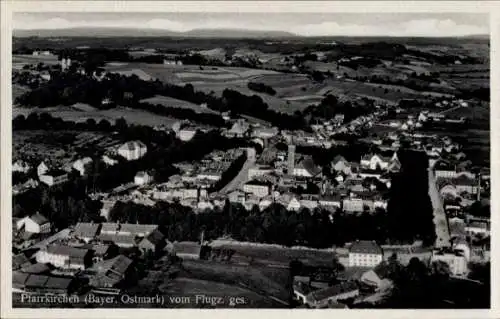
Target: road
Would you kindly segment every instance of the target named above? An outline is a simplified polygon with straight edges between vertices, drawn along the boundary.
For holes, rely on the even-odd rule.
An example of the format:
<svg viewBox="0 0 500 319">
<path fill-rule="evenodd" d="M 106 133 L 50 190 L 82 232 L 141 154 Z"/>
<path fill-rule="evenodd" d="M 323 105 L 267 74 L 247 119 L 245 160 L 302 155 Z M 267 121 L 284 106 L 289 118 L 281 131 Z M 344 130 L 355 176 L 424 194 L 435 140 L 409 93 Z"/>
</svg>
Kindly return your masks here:
<svg viewBox="0 0 500 319">
<path fill-rule="evenodd" d="M 248 179 L 248 170 L 255 165 L 255 149 L 251 148 L 247 148 L 247 159 L 243 165 L 240 171 L 234 179 L 229 182 L 226 186 L 219 191 L 219 193 L 224 195 L 229 193 L 241 187 Z"/>
<path fill-rule="evenodd" d="M 429 165 L 428 171 L 429 193 L 433 209 L 434 218 L 434 222 L 436 229 L 436 236 L 435 247 L 438 248 L 448 247 L 451 245 L 450 240 L 450 235 L 448 223 L 445 211 L 443 202 L 436 185 L 436 180 L 432 169 Z"/>
</svg>

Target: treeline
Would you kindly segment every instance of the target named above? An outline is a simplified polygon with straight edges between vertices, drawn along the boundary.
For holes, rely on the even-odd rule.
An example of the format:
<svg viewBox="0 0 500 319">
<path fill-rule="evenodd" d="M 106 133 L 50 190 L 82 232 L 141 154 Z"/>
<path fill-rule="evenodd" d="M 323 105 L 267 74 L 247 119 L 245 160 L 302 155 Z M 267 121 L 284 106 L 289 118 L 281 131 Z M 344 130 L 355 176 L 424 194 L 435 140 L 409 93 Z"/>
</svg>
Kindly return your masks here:
<svg viewBox="0 0 500 319">
<path fill-rule="evenodd" d="M 326 121 L 334 119 L 337 114 L 344 114 L 344 122 L 348 122 L 364 115 L 367 115 L 373 112 L 374 105 L 374 101 L 365 97 L 361 103 L 354 104 L 350 101 L 339 101 L 337 97 L 329 94 L 317 105 L 313 105 L 308 107 L 303 111 L 303 115 L 310 117 L 310 122 L 314 122 L 314 118 L 319 118 L 321 121 L 326 120 Z"/>
<path fill-rule="evenodd" d="M 196 214 L 192 209 L 175 203 L 159 202 L 153 207 L 149 207 L 131 203 L 118 202 L 111 210 L 109 216 L 110 220 L 131 223 L 149 223 L 158 224 L 165 229 L 169 240 L 187 241 L 198 240 L 203 230 L 206 240 L 215 239 L 225 235 L 229 235 L 236 240 L 283 245 L 287 246 L 300 245 L 317 248 L 326 248 L 352 241 L 358 239 L 377 240 L 383 243 L 388 236 L 385 226 L 387 222 L 385 213 L 381 211 L 374 214 L 364 214 L 360 216 L 338 212 L 334 214 L 333 221 L 330 217 L 331 212 L 318 209 L 311 211 L 304 209 L 300 212 L 288 211 L 282 206 L 278 204 L 273 204 L 261 212 L 257 207 L 247 211 L 243 206 L 227 202 L 223 208 Z"/>
<path fill-rule="evenodd" d="M 267 85 L 263 83 L 252 82 L 248 82 L 247 86 L 250 89 L 257 92 L 264 93 L 274 96 L 276 93 L 276 92 L 272 87 Z"/>
</svg>

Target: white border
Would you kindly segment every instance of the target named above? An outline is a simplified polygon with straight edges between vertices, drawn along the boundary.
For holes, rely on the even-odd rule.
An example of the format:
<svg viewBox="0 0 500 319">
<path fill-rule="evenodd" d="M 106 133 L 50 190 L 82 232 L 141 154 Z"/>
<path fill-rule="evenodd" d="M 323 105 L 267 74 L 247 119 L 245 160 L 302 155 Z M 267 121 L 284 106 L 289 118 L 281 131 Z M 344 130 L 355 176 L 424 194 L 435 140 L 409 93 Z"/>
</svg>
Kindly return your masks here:
<svg viewBox="0 0 500 319">
<path fill-rule="evenodd" d="M 500 294 L 498 288 L 499 264 L 496 258 L 499 254 L 500 244 L 497 240 L 496 230 L 500 228 L 500 204 L 497 199 L 500 183 L 496 181 L 499 174 L 500 154 L 495 145 L 500 145 L 500 131 L 495 124 L 500 124 L 500 111 L 498 107 L 500 100 L 500 65 L 498 60 L 500 56 L 500 2 L 488 1 L 341 1 L 334 2 L 302 1 L 176 1 L 163 2 L 147 1 L 16 1 L 1 1 L 1 106 L 0 110 L 1 150 L 1 198 L 0 203 L 1 239 L 1 318 L 124 318 L 140 316 L 145 317 L 172 315 L 176 318 L 189 318 L 193 316 L 199 316 L 211 318 L 223 318 L 231 316 L 246 318 L 261 316 L 285 316 L 290 318 L 339 316 L 353 318 L 419 318 L 428 316 L 432 318 L 500 318 Z M 11 111 L 11 26 L 12 12 L 45 12 L 187 12 L 260 12 L 272 13 L 287 12 L 294 13 L 313 12 L 364 12 L 368 13 L 393 12 L 413 12 L 417 13 L 434 12 L 490 13 L 491 47 L 491 161 L 492 189 L 491 203 L 492 217 L 492 302 L 490 310 L 317 310 L 267 310 L 263 309 L 247 310 L 219 310 L 121 309 L 12 309 L 11 304 L 11 222 L 11 154 L 12 150 Z"/>
</svg>

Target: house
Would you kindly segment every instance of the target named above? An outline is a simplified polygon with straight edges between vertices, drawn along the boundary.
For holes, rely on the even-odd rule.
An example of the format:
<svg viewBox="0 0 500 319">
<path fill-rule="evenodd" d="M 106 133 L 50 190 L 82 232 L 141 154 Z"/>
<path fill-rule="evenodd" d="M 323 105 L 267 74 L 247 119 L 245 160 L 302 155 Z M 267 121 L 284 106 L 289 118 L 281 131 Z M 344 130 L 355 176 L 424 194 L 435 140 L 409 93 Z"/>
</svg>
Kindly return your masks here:
<svg viewBox="0 0 500 319">
<path fill-rule="evenodd" d="M 359 294 L 359 290 L 358 286 L 355 282 L 351 281 L 346 281 L 327 288 L 314 291 L 310 293 L 307 297 L 307 305 L 313 308 L 327 308 L 330 303 L 357 297 Z"/>
<path fill-rule="evenodd" d="M 482 221 L 478 220 L 476 221 L 471 221 L 465 226 L 465 230 L 467 234 L 475 236 L 476 235 L 480 235 L 484 237 L 490 236 L 490 223 L 487 221 Z"/>
<path fill-rule="evenodd" d="M 134 178 L 134 183 L 137 185 L 143 185 L 151 183 L 153 180 L 153 176 L 144 171 L 141 171 L 137 173 Z"/>
<path fill-rule="evenodd" d="M 62 184 L 68 181 L 68 173 L 62 170 L 54 169 L 55 170 L 50 170 L 46 172 L 42 175 L 39 175 L 39 180 L 49 186 L 54 186 Z"/>
<path fill-rule="evenodd" d="M 261 211 L 262 211 L 271 205 L 274 201 L 275 200 L 271 197 L 273 196 L 267 196 L 263 198 L 262 198 L 258 205 L 260 210 Z"/>
<path fill-rule="evenodd" d="M 73 231 L 73 237 L 77 239 L 82 240 L 88 243 L 94 239 L 98 234 L 100 229 L 101 224 L 87 223 L 79 222 L 81 223 L 77 223 Z"/>
<path fill-rule="evenodd" d="M 432 254 L 430 262 L 432 263 L 440 261 L 445 263 L 449 265 L 450 271 L 452 275 L 459 276 L 465 276 L 468 272 L 468 259 L 464 256 L 462 251 L 458 251 L 450 249 L 442 249 L 440 250 L 434 250 Z"/>
<path fill-rule="evenodd" d="M 188 126 L 180 130 L 179 131 L 177 135 L 178 138 L 182 141 L 189 141 L 195 136 L 197 132 L 197 128 Z"/>
<path fill-rule="evenodd" d="M 49 233 L 51 229 L 50 223 L 46 217 L 38 213 L 30 216 L 24 217 L 16 222 L 16 226 L 17 230 L 21 230 L 23 227 L 25 232 L 39 234 Z"/>
<path fill-rule="evenodd" d="M 12 171 L 15 172 L 27 173 L 31 168 L 31 167 L 27 162 L 20 160 L 19 160 L 12 164 Z"/>
<path fill-rule="evenodd" d="M 272 183 L 267 181 L 256 180 L 252 180 L 246 183 L 245 183 L 243 187 L 243 191 L 246 193 L 250 193 L 255 196 L 259 198 L 266 197 L 264 196 L 270 195 L 272 187 Z"/>
<path fill-rule="evenodd" d="M 86 173 L 86 171 L 92 163 L 93 161 L 90 157 L 86 157 L 82 159 L 79 159 L 73 163 L 72 168 L 79 172 L 81 176 L 84 176 Z"/>
<path fill-rule="evenodd" d="M 101 234 L 96 238 L 101 242 L 107 244 L 113 244 L 121 248 L 128 248 L 135 247 L 137 244 L 136 240 L 136 236 L 129 234 L 115 234 L 105 233 L 103 234 L 101 229 Z"/>
<path fill-rule="evenodd" d="M 341 208 L 341 197 L 338 195 L 326 195 L 318 198 L 319 207 L 320 206 L 328 210 L 336 210 Z"/>
<path fill-rule="evenodd" d="M 365 204 L 362 198 L 353 198 L 347 198 L 342 201 L 342 207 L 343 211 L 347 213 L 362 212 L 365 210 Z"/>
<path fill-rule="evenodd" d="M 239 119 L 233 125 L 230 130 L 226 131 L 226 135 L 230 137 L 244 137 L 251 127 L 249 125 L 245 120 Z"/>
<path fill-rule="evenodd" d="M 50 245 L 45 250 L 41 250 L 36 254 L 36 258 L 37 262 L 42 263 L 49 263 L 56 267 L 60 268 L 69 269 L 78 269 L 82 270 L 86 268 L 91 264 L 92 260 L 92 256 L 91 251 L 87 249 L 83 249 L 60 245 Z"/>
<path fill-rule="evenodd" d="M 43 162 L 41 162 L 37 167 L 37 175 L 39 176 L 43 175 L 47 172 L 49 171 L 49 167 Z"/>
<path fill-rule="evenodd" d="M 129 141 L 118 148 L 118 154 L 124 158 L 129 161 L 136 160 L 137 160 L 142 157 L 147 153 L 147 146 L 143 143 L 140 141 Z"/>
<path fill-rule="evenodd" d="M 313 177 L 319 175 L 321 172 L 321 168 L 315 165 L 312 158 L 310 157 L 305 157 L 298 161 L 298 162 L 293 168 L 293 175 L 296 176 L 309 177 Z"/>
<path fill-rule="evenodd" d="M 123 223 L 125 224 L 115 223 L 102 223 L 101 231 L 101 235 L 105 234 L 116 235 L 123 235 L 137 237 L 144 237 L 158 228 L 158 225 L 148 224 L 129 224 Z"/>
<path fill-rule="evenodd" d="M 352 174 L 353 170 L 353 168 L 352 164 L 347 161 L 343 156 L 339 155 L 337 155 L 333 160 L 331 164 L 332 165 L 332 169 L 337 172 L 341 172 L 346 175 L 348 175 Z"/>
<path fill-rule="evenodd" d="M 279 133 L 278 128 L 274 127 L 269 128 L 267 127 L 257 127 L 259 128 L 254 128 L 252 132 L 252 136 L 255 137 L 263 139 L 267 139 L 271 138 L 275 136 Z"/>
<path fill-rule="evenodd" d="M 118 160 L 114 159 L 107 155 L 103 155 L 102 157 L 102 161 L 107 165 L 109 166 L 113 166 L 117 164 L 118 164 Z"/>
<path fill-rule="evenodd" d="M 168 250 L 170 254 L 175 255 L 180 258 L 183 259 L 198 259 L 200 258 L 201 246 L 199 243 L 195 242 L 189 242 L 185 241 L 187 242 L 175 242 L 171 245 L 167 246 L 167 250 Z"/>
<path fill-rule="evenodd" d="M 105 244 L 99 243 L 92 246 L 93 254 L 93 263 L 97 263 L 104 260 L 109 259 L 117 255 L 118 253 L 118 246 L 113 244 Z"/>
<path fill-rule="evenodd" d="M 475 179 L 465 175 L 466 174 L 459 174 L 457 177 L 453 178 L 451 182 L 454 184 L 458 192 L 459 193 L 463 193 L 476 194 L 480 191 L 478 183 Z"/>
<path fill-rule="evenodd" d="M 383 259 L 383 251 L 381 247 L 373 241 L 360 241 L 358 240 L 351 245 L 349 252 L 349 266 L 352 267 L 358 266 L 365 267 L 374 267 L 378 265 Z"/>
<path fill-rule="evenodd" d="M 31 265 L 33 265 L 24 253 L 19 253 L 21 254 L 13 255 L 12 258 L 12 270 L 15 270 L 27 267 Z"/>
<path fill-rule="evenodd" d="M 362 167 L 368 168 L 374 170 L 379 169 L 386 170 L 388 167 L 391 159 L 380 155 L 374 154 L 368 154 L 364 156 L 361 159 L 360 163 Z"/>
<path fill-rule="evenodd" d="M 51 294 L 64 295 L 68 295 L 74 292 L 77 287 L 75 278 L 61 277 L 47 275 L 31 274 L 26 274 L 28 275 L 25 281 L 22 285 L 24 291 L 33 292 Z"/>
<path fill-rule="evenodd" d="M 274 172 L 274 170 L 271 166 L 267 165 L 257 165 L 257 166 L 249 168 L 248 173 L 248 179 L 250 180 L 256 177 L 262 176 L 269 175 Z"/>
<path fill-rule="evenodd" d="M 457 174 L 456 167 L 446 162 L 442 161 L 437 161 L 434 166 L 434 169 L 436 178 L 440 177 L 449 178 L 453 178 L 457 176 Z"/>
<path fill-rule="evenodd" d="M 104 260 L 96 264 L 94 267 L 97 273 L 95 276 L 90 277 L 89 284 L 94 287 L 107 288 L 111 288 L 115 287 L 125 280 L 133 275 L 133 264 L 132 260 L 127 257 L 123 255 L 119 255 L 111 259 Z"/>
<path fill-rule="evenodd" d="M 165 247 L 165 237 L 159 230 L 155 230 L 146 236 L 139 242 L 138 247 L 142 252 L 157 252 L 161 250 Z"/>
<path fill-rule="evenodd" d="M 387 265 L 383 262 L 373 268 L 363 273 L 360 279 L 361 282 L 366 285 L 372 287 L 377 291 L 382 291 L 392 287 L 392 281 L 386 278 L 388 273 L 387 269 Z"/>
</svg>

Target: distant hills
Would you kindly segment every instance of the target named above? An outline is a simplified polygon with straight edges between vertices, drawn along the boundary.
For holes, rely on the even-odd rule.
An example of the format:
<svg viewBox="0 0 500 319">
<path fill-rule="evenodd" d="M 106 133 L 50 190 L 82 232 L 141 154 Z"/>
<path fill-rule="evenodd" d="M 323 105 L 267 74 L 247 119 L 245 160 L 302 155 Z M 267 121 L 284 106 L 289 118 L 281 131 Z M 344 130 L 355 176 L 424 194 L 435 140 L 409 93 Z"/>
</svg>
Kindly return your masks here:
<svg viewBox="0 0 500 319">
<path fill-rule="evenodd" d="M 122 28 L 89 28 L 48 29 L 26 30 L 13 30 L 13 36 L 18 37 L 177 37 L 200 38 L 278 38 L 287 38 L 298 37 L 298 35 L 282 31 L 257 31 L 241 29 L 196 29 L 185 32 L 177 32 L 168 30 L 154 29 Z"/>
</svg>

